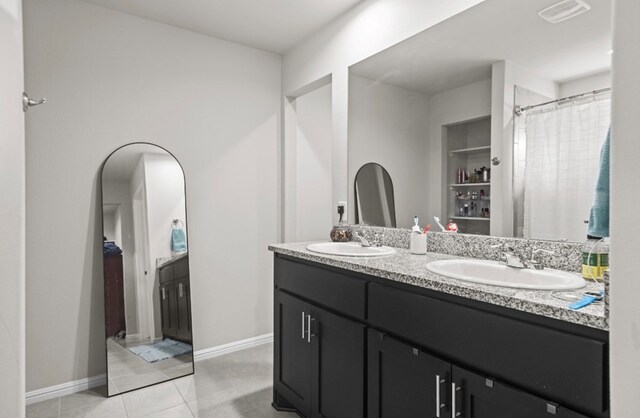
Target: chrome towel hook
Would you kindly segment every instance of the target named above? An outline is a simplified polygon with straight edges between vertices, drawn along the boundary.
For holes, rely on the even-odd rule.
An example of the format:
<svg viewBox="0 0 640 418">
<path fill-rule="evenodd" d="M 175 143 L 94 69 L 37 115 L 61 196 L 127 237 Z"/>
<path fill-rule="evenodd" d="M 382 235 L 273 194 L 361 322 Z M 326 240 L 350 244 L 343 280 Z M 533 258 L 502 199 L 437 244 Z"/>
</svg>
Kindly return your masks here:
<svg viewBox="0 0 640 418">
<path fill-rule="evenodd" d="M 40 105 L 46 102 L 46 98 L 43 98 L 39 100 L 33 100 L 29 98 L 27 94 L 24 91 L 22 95 L 23 111 L 25 112 L 31 107 L 35 106 Z"/>
</svg>

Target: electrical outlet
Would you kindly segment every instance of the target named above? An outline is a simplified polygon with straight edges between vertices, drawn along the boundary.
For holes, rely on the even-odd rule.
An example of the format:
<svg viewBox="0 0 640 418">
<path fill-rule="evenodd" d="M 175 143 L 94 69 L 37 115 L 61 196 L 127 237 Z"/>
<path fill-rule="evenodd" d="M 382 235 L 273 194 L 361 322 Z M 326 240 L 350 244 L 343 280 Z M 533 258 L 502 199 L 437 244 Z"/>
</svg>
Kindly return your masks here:
<svg viewBox="0 0 640 418">
<path fill-rule="evenodd" d="M 347 213 L 348 215 L 347 206 L 347 201 L 338 201 L 338 207 L 343 207 L 344 214 L 343 214 L 342 218 L 343 222 L 347 222 Z"/>
</svg>

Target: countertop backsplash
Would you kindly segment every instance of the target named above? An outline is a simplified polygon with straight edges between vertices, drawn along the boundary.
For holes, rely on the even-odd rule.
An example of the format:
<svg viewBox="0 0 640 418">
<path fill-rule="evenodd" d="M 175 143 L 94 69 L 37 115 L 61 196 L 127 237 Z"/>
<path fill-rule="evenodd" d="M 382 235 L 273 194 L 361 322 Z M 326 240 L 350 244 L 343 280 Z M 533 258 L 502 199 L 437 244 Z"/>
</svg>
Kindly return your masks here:
<svg viewBox="0 0 640 418">
<path fill-rule="evenodd" d="M 545 257 L 545 265 L 550 268 L 574 272 L 581 272 L 581 253 L 583 244 L 578 242 L 571 242 L 536 240 L 465 234 L 436 232 L 427 232 L 427 251 L 458 256 L 499 261 L 503 258 L 499 249 L 491 247 L 500 244 L 506 244 L 528 255 L 535 248 L 550 250 L 556 254 Z M 358 225 L 350 225 L 352 232 L 357 232 L 369 240 L 377 233 L 381 237 L 383 245 L 399 248 L 408 249 L 411 231 L 407 229 L 389 228 Z M 356 241 L 356 237 L 351 239 Z"/>
</svg>

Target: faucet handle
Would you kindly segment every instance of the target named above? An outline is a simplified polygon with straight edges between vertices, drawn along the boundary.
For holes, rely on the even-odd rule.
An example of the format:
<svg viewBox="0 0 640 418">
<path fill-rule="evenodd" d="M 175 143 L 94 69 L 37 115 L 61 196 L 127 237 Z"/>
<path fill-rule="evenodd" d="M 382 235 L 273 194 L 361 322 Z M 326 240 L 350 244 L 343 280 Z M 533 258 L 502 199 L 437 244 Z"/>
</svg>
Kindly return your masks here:
<svg viewBox="0 0 640 418">
<path fill-rule="evenodd" d="M 529 262 L 535 269 L 540 270 L 544 269 L 544 264 L 542 258 L 543 255 L 555 255 L 555 252 L 550 250 L 545 250 L 547 249 L 533 247 L 531 254 L 531 258 L 530 258 Z"/>
</svg>

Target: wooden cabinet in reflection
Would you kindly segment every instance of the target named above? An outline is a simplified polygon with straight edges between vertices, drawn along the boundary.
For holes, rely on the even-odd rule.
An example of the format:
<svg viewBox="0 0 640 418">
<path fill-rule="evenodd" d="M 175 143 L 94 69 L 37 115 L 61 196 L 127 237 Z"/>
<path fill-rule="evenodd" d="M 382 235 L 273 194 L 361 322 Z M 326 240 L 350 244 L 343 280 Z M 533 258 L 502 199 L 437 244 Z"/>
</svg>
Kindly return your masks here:
<svg viewBox="0 0 640 418">
<path fill-rule="evenodd" d="M 104 255 L 104 262 L 105 304 L 105 329 L 107 337 L 114 337 L 121 331 L 126 330 L 124 299 L 124 279 L 122 254 L 117 255 Z"/>
<path fill-rule="evenodd" d="M 185 256 L 174 261 L 169 262 L 160 267 L 159 272 L 162 330 L 163 338 L 169 338 L 186 342 L 191 344 L 192 338 L 190 295 L 190 286 L 188 256 Z"/>
</svg>

